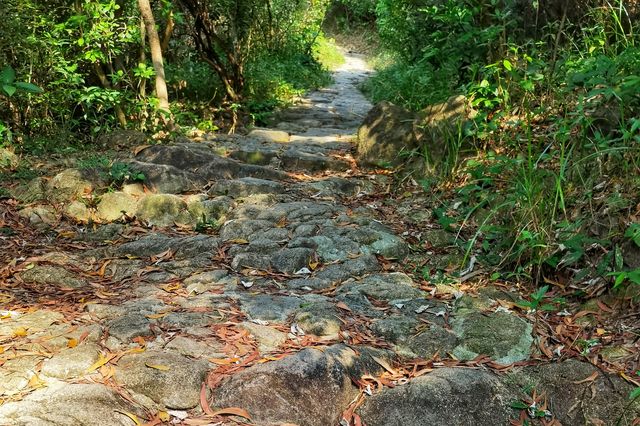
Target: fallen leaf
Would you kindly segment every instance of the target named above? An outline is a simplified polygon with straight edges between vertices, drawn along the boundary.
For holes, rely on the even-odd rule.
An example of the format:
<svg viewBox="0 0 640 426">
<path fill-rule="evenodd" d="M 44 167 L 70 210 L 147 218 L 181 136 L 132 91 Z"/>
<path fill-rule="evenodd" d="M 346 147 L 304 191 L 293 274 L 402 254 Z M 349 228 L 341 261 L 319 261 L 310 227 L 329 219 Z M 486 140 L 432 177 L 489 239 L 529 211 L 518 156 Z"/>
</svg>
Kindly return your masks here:
<svg viewBox="0 0 640 426">
<path fill-rule="evenodd" d="M 132 420 L 137 426 L 140 426 L 141 424 L 140 420 L 138 418 L 135 414 L 129 412 L 116 410 L 118 412 L 126 416 Z"/>
<path fill-rule="evenodd" d="M 105 355 L 101 353 L 98 360 L 85 371 L 87 372 L 91 372 L 96 370 L 106 364 L 112 359 L 115 357 L 115 354 L 109 354 Z"/>
<path fill-rule="evenodd" d="M 344 302 L 340 302 L 336 304 L 336 306 L 337 308 L 351 312 L 351 310 Z"/>
<path fill-rule="evenodd" d="M 249 413 L 245 410 L 241 408 L 237 407 L 229 407 L 219 410 L 216 411 L 211 415 L 216 416 L 224 416 L 228 415 L 237 416 L 243 417 L 251 421 L 251 417 Z"/>
<path fill-rule="evenodd" d="M 143 151 L 152 146 L 150 145 L 140 145 L 133 148 L 133 152 L 134 156 L 136 156 Z"/>
<path fill-rule="evenodd" d="M 171 368 L 168 366 L 160 364 L 156 364 L 146 363 L 144 364 L 149 368 L 158 369 L 156 370 L 165 371 L 169 371 Z"/>
<path fill-rule="evenodd" d="M 226 242 L 235 244 L 244 245 L 249 244 L 249 241 L 245 239 L 237 238 L 239 239 L 235 239 L 229 240 Z"/>
<path fill-rule="evenodd" d="M 13 333 L 14 337 L 26 337 L 27 335 L 27 330 L 23 327 L 19 327 L 15 329 L 14 328 Z"/>
<path fill-rule="evenodd" d="M 41 388 L 45 386 L 46 386 L 46 382 L 41 379 L 38 375 L 39 374 L 34 374 L 30 379 L 28 383 L 28 386 L 33 389 Z"/>
<path fill-rule="evenodd" d="M 200 403 L 201 407 L 205 414 L 213 416 L 214 412 L 213 411 L 209 405 L 207 398 L 207 391 L 206 384 L 202 383 L 200 394 Z"/>
<path fill-rule="evenodd" d="M 165 312 L 163 313 L 154 314 L 144 315 L 149 319 L 159 319 L 165 317 L 170 312 Z"/>
<path fill-rule="evenodd" d="M 371 356 L 374 361 L 375 361 L 386 370 L 393 375 L 398 375 L 398 373 L 390 366 L 386 360 L 379 358 L 375 356 Z"/>
<path fill-rule="evenodd" d="M 73 348 L 77 346 L 78 345 L 78 341 L 74 338 L 69 338 L 67 342 L 67 348 Z"/>
<path fill-rule="evenodd" d="M 233 358 L 221 359 L 211 358 L 207 360 L 218 365 L 231 365 L 237 363 L 239 360 L 239 358 Z"/>
<path fill-rule="evenodd" d="M 581 384 L 594 381 L 599 375 L 599 371 L 595 371 L 588 377 L 582 380 L 571 382 L 574 384 Z"/>
</svg>

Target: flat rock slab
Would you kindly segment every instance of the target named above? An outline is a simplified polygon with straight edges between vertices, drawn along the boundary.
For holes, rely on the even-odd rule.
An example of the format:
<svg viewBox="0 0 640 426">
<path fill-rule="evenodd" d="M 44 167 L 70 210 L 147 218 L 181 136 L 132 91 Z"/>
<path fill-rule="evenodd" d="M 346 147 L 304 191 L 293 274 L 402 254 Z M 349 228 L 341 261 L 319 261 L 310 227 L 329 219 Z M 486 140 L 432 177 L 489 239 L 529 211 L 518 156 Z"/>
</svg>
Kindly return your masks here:
<svg viewBox="0 0 640 426">
<path fill-rule="evenodd" d="M 189 409 L 194 407 L 198 404 L 200 390 L 209 367 L 206 361 L 196 361 L 173 352 L 159 351 L 148 351 L 140 354 L 127 355 L 119 361 L 115 377 L 117 381 L 136 393 L 144 395 L 163 407 L 170 409 Z"/>
<path fill-rule="evenodd" d="M 444 368 L 415 379 L 406 385 L 384 390 L 367 399 L 359 411 L 364 422 L 370 426 L 421 426 L 425 425 L 436 426 L 465 425 L 507 425 L 515 412 L 509 406 L 519 396 L 517 390 L 504 385 L 494 374 L 479 370 L 456 369 Z"/>
<path fill-rule="evenodd" d="M 0 425 L 21 426 L 132 426 L 132 420 L 123 413 L 141 414 L 139 410 L 129 404 L 113 391 L 104 385 L 94 384 L 73 384 L 61 383 L 34 392 L 21 401 L 9 403 L 0 406 Z"/>
</svg>

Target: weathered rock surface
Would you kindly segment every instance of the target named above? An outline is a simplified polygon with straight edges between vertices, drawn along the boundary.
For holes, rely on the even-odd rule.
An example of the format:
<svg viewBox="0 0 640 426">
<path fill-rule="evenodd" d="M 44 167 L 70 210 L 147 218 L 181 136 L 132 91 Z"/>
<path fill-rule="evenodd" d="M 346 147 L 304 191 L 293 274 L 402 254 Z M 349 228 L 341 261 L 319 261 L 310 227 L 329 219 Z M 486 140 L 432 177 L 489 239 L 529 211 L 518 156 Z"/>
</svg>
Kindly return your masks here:
<svg viewBox="0 0 640 426">
<path fill-rule="evenodd" d="M 455 369 L 444 368 L 413 380 L 406 385 L 384 390 L 367 399 L 359 411 L 367 425 L 376 426 L 411 426 L 432 425 L 436 426 L 463 425 L 507 425 L 513 414 L 510 404 L 519 397 L 517 391 L 503 384 L 495 374 L 479 370 Z"/>
<path fill-rule="evenodd" d="M 308 349 L 279 361 L 253 367 L 234 376 L 215 390 L 212 399 L 212 406 L 217 407 L 236 406 L 246 409 L 259 424 L 273 424 L 292 423 L 302 425 L 331 425 L 338 424 L 343 410 L 357 394 L 357 390 L 352 384 L 347 369 L 343 363 L 355 359 L 355 352 L 345 347 L 344 359 L 313 349 Z"/>
<path fill-rule="evenodd" d="M 115 379 L 129 389 L 139 394 L 146 396 L 163 407 L 171 409 L 187 409 L 192 408 L 198 404 L 200 391 L 206 373 L 209 367 L 205 361 L 195 361 L 172 352 L 148 351 L 141 354 L 134 354 L 123 357 L 118 363 Z"/>
<path fill-rule="evenodd" d="M 76 384 L 58 383 L 58 384 L 36 391 L 19 402 L 8 403 L 0 406 L 0 424 L 16 426 L 86 426 L 90 425 L 101 426 L 131 426 L 132 420 L 123 413 L 139 413 L 137 409 L 124 401 L 119 395 L 107 387 L 99 384 Z"/>
</svg>

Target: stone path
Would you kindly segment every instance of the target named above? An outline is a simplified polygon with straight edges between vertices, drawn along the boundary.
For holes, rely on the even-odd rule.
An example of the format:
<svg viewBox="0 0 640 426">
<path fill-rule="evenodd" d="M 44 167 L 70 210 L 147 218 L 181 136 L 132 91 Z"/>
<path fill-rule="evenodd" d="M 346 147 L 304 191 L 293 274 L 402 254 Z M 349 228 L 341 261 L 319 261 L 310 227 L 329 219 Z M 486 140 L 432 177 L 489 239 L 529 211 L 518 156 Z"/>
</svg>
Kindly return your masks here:
<svg viewBox="0 0 640 426">
<path fill-rule="evenodd" d="M 531 415 L 550 424 L 552 418 L 566 425 L 631 424 L 639 408 L 626 400 L 632 385 L 585 362 L 566 358 L 560 348 L 555 362 L 542 363 L 533 321 L 508 308 L 516 296 L 507 289 L 495 287 L 467 294 L 448 286 L 426 287 L 399 270 L 411 247 L 387 225 L 377 221 L 376 206 L 352 202 L 375 194 L 385 176 L 355 175 L 351 155 L 353 134 L 371 106 L 356 88 L 368 72 L 362 59 L 349 55 L 332 86 L 309 95 L 297 106 L 279 114 L 273 129 L 257 129 L 245 136 L 217 136 L 138 150 L 129 169 L 144 172 L 150 193 L 134 183 L 86 202 L 86 195 L 100 186 L 77 170 L 68 170 L 48 181 L 37 180 L 15 192 L 16 199 L 50 201 L 31 205 L 19 213 L 34 227 L 40 227 L 54 247 L 36 247 L 3 269 L 9 290 L 5 291 L 0 319 L 0 425 L 256 424 L 261 425 L 499 425 Z M 22 302 L 47 292 L 58 296 L 27 309 L 14 309 Z M 51 236 L 61 215 L 81 222 Z M 148 227 L 118 221 L 131 216 Z"/>
</svg>

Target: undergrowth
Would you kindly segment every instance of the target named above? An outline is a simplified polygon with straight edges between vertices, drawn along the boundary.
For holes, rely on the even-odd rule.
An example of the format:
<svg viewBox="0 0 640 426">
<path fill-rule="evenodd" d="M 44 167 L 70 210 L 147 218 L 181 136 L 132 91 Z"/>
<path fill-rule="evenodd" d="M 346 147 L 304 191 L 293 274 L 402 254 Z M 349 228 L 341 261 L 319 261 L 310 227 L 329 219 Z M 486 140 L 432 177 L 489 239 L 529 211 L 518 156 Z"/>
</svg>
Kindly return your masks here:
<svg viewBox="0 0 640 426">
<path fill-rule="evenodd" d="M 472 256 L 501 278 L 524 278 L 541 283 L 573 284 L 589 295 L 608 288 L 640 283 L 638 224 L 640 216 L 640 118 L 640 49 L 637 22 L 622 2 L 606 3 L 576 20 L 564 19 L 525 31 L 514 10 L 477 2 L 454 0 L 437 4 L 423 1 L 411 6 L 395 0 L 380 0 L 377 7 L 378 31 L 386 50 L 371 60 L 378 72 L 363 88 L 373 101 L 388 100 L 415 111 L 462 93 L 477 113 L 452 132 L 444 132 L 439 141 L 445 148 L 434 174 L 418 177 L 436 205 L 433 218 L 454 234 L 467 263 Z M 434 161 L 426 145 L 409 154 L 424 161 Z"/>
</svg>

